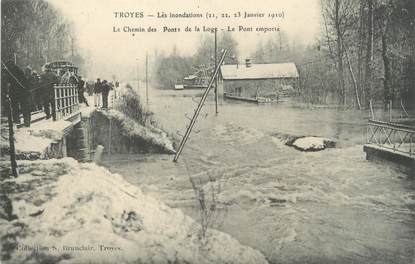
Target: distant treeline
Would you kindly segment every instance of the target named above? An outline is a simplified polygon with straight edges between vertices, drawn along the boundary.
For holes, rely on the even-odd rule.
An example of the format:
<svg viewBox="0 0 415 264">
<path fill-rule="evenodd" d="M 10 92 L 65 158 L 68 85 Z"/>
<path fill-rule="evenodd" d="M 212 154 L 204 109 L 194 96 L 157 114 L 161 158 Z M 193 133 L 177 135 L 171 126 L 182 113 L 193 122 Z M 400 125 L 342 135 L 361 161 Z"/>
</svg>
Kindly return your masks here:
<svg viewBox="0 0 415 264">
<path fill-rule="evenodd" d="M 314 44 L 307 47 L 302 47 L 288 40 L 282 31 L 274 38 L 265 43 L 260 43 L 252 57 L 255 62 L 295 61 L 299 69 L 301 85 L 300 95 L 304 101 L 319 104 L 333 103 L 362 109 L 368 107 L 370 99 L 386 106 L 390 100 L 394 101 L 394 105 L 400 105 L 401 99 L 407 107 L 415 107 L 415 0 L 321 0 L 322 32 L 318 39 Z"/>
<path fill-rule="evenodd" d="M 1 55 L 2 61 L 13 60 L 16 58 L 17 64 L 21 67 L 29 66 L 36 70 L 40 70 L 41 66 L 47 61 L 60 60 L 67 60 L 71 61 L 81 69 L 84 62 L 79 54 L 76 40 L 72 24 L 64 19 L 60 13 L 45 0 L 1 0 L 1 14 L 2 18 L 1 25 Z"/>
<path fill-rule="evenodd" d="M 198 48 L 193 56 L 184 56 L 179 54 L 176 45 L 169 55 L 155 53 L 155 62 L 153 72 L 153 80 L 158 88 L 163 89 L 173 89 L 175 84 L 183 84 L 183 78 L 194 73 L 195 71 L 195 66 L 205 65 L 214 67 L 214 37 L 212 33 L 211 35 L 206 35 L 201 38 Z M 234 63 L 238 57 L 237 42 L 232 37 L 230 33 L 223 33 L 217 34 L 217 40 L 218 62 L 221 56 L 221 52 L 224 48 L 228 51 L 228 55 L 225 60 L 225 64 Z"/>
</svg>

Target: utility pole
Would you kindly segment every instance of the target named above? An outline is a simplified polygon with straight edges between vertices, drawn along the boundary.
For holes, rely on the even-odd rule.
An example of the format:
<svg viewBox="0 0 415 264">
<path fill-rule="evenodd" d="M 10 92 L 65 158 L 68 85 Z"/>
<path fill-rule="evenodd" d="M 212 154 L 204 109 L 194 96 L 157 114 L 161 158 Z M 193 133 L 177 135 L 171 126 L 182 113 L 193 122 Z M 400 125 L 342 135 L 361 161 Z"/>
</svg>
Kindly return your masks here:
<svg viewBox="0 0 415 264">
<path fill-rule="evenodd" d="M 75 38 L 71 37 L 71 59 L 73 63 L 74 57 L 74 39 Z"/>
<path fill-rule="evenodd" d="M 14 134 L 12 116 L 13 116 L 12 112 L 12 108 L 11 101 L 10 97 L 7 94 L 7 108 L 8 120 L 9 136 L 9 140 L 10 154 L 9 152 L 11 165 L 12 175 L 15 177 L 19 176 L 18 175 L 16 159 L 16 154 L 14 140 Z"/>
<path fill-rule="evenodd" d="M 218 78 L 216 75 L 215 80 L 215 91 L 214 89 L 215 97 L 215 113 L 218 114 Z M 214 56 L 215 70 L 217 67 L 217 28 L 215 28 L 214 37 Z"/>
<path fill-rule="evenodd" d="M 48 61 L 48 60 L 50 52 L 50 46 L 49 37 L 47 40 L 47 48 L 45 56 L 45 65 Z"/>
<path fill-rule="evenodd" d="M 148 89 L 148 51 L 146 51 L 146 99 L 147 105 L 149 104 Z"/>
<path fill-rule="evenodd" d="M 196 109 L 188 127 L 182 139 L 177 151 L 173 160 L 176 163 L 185 145 L 194 126 L 207 97 L 209 92 L 210 91 L 219 71 L 219 65 L 223 65 L 222 64 L 225 58 L 227 51 L 228 50 L 224 50 L 220 59 L 219 64 L 215 69 L 214 73 L 209 82 L 208 86 L 205 91 Z"/>
<path fill-rule="evenodd" d="M 137 57 L 136 60 L 136 64 L 137 68 L 136 71 L 137 85 L 137 89 L 139 89 L 139 61 Z"/>
<path fill-rule="evenodd" d="M 112 122 L 110 117 L 109 120 L 109 128 L 108 143 L 108 159 L 111 160 L 111 140 L 112 132 L 111 134 L 112 130 L 111 132 L 112 128 Z"/>
</svg>

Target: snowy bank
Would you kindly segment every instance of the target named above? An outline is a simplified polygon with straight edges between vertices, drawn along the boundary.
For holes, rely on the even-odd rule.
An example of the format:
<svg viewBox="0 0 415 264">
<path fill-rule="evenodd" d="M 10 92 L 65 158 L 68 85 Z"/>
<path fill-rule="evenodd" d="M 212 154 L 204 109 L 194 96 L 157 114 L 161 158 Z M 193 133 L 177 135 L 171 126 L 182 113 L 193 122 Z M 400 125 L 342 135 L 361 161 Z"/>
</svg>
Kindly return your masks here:
<svg viewBox="0 0 415 264">
<path fill-rule="evenodd" d="M 119 175 L 112 174 L 107 170 L 94 164 L 81 164 L 70 158 L 60 160 L 26 161 L 20 163 L 20 177 L 1 182 L 2 193 L 7 193 L 13 208 L 13 216 L 8 220 L 4 219 L 7 214 L 2 214 L 0 221 L 2 259 L 7 263 L 174 263 L 267 263 L 263 255 L 254 249 L 244 246 L 228 235 L 215 230 L 209 230 L 206 244 L 201 243 L 199 236 L 200 225 L 177 209 L 172 209 L 155 199 L 142 193 L 139 188 L 128 183 Z M 3 212 L 11 209 L 10 203 L 3 202 Z"/>
<path fill-rule="evenodd" d="M 175 152 L 172 141 L 168 137 L 167 133 L 160 129 L 150 125 L 149 124 L 145 126 L 134 120 L 130 118 L 124 114 L 116 110 L 112 110 L 96 112 L 92 114 L 92 117 L 97 117 L 97 114 L 100 113 L 109 119 L 113 120 L 115 121 L 114 126 L 118 126 L 122 135 L 123 136 L 129 139 L 129 145 L 133 144 L 132 140 L 137 139 L 142 141 L 148 145 L 153 146 L 161 150 L 159 151 L 171 154 Z"/>
<path fill-rule="evenodd" d="M 336 147 L 337 143 L 336 141 L 327 138 L 314 136 L 301 136 L 289 134 L 279 133 L 274 133 L 272 136 L 276 137 L 285 145 L 293 147 L 298 150 L 303 151 L 318 151 L 323 150 L 327 148 L 332 148 Z"/>
<path fill-rule="evenodd" d="M 292 146 L 302 151 L 317 151 L 325 149 L 325 148 L 334 147 L 335 143 L 331 140 L 326 138 L 310 136 L 311 137 L 302 137 L 298 138 L 292 142 L 291 143 Z"/>
<path fill-rule="evenodd" d="M 54 157 L 59 155 L 56 152 L 60 152 L 54 148 L 53 143 L 57 143 L 58 141 L 62 140 L 65 130 L 72 126 L 71 122 L 63 120 L 53 121 L 50 119 L 31 124 L 31 128 L 23 127 L 15 130 L 15 148 L 18 159 L 45 159 L 51 156 Z M 8 134 L 4 134 L 8 139 L 2 139 L 1 145 L 2 153 L 7 154 L 9 153 L 9 149 Z"/>
</svg>

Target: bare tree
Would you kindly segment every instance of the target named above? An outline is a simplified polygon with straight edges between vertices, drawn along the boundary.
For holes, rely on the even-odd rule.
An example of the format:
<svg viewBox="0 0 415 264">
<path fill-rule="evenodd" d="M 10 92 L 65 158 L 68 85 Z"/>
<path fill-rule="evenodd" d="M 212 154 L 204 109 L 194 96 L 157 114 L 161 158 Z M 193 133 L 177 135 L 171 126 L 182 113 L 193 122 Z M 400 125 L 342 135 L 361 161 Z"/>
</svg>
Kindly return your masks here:
<svg viewBox="0 0 415 264">
<path fill-rule="evenodd" d="M 368 0 L 368 5 L 367 28 L 367 35 L 366 50 L 365 73 L 365 85 L 364 85 L 366 93 L 366 106 L 368 106 L 369 102 L 372 98 L 372 79 L 373 65 L 374 51 L 373 47 L 374 43 L 374 13 L 373 0 Z"/>
<path fill-rule="evenodd" d="M 42 64 L 47 60 L 64 59 L 70 59 L 69 53 L 64 52 L 69 51 L 70 39 L 74 36 L 73 25 L 64 19 L 62 15 L 46 1 L 42 0 L 22 0 L 18 1 L 10 0 L 1 0 L 2 30 L 2 59 L 5 61 L 12 58 L 16 55 L 18 64 L 22 66 L 30 65 L 32 68 L 39 69 Z M 80 57 L 77 62 L 78 67 L 84 62 Z M 77 50 L 75 41 L 74 44 L 74 51 Z"/>
<path fill-rule="evenodd" d="M 344 72 L 344 58 L 345 52 L 343 43 L 346 39 L 347 33 L 353 29 L 355 22 L 355 11 L 356 1 L 352 0 L 323 0 L 321 1 L 323 17 L 325 25 L 327 40 L 327 44 L 332 57 L 335 59 L 338 83 L 337 86 L 341 104 L 346 105 L 347 101 L 347 96 Z M 330 44 L 335 43 L 335 48 Z"/>
</svg>

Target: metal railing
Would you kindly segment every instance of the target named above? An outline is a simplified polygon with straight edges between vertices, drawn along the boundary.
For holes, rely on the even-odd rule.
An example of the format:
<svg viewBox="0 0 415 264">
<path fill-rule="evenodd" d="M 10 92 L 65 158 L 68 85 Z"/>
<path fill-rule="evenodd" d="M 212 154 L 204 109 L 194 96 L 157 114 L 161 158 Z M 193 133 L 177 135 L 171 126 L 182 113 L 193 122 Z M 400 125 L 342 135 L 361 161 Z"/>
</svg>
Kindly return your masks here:
<svg viewBox="0 0 415 264">
<path fill-rule="evenodd" d="M 54 85 L 54 94 L 55 106 L 56 118 L 57 120 L 61 119 L 66 116 L 68 116 L 78 111 L 79 111 L 78 92 L 76 85 L 64 84 L 66 85 Z"/>
<path fill-rule="evenodd" d="M 367 133 L 367 143 L 376 145 L 380 147 L 392 150 L 398 152 L 408 154 L 410 157 L 415 155 L 414 145 L 415 139 L 415 128 L 397 123 L 380 121 L 371 119 L 370 118 L 368 122 Z"/>
</svg>

